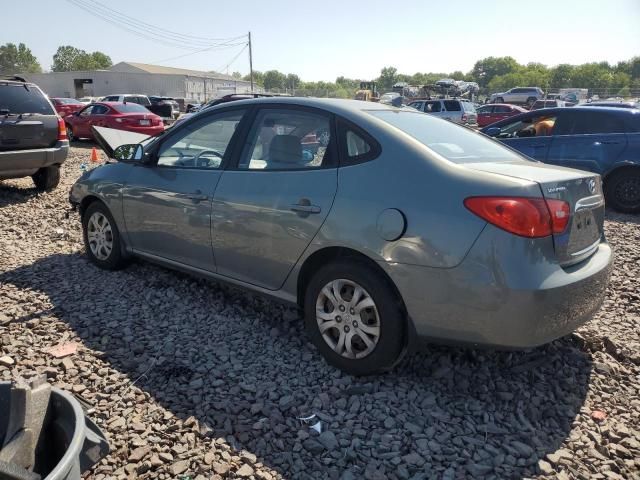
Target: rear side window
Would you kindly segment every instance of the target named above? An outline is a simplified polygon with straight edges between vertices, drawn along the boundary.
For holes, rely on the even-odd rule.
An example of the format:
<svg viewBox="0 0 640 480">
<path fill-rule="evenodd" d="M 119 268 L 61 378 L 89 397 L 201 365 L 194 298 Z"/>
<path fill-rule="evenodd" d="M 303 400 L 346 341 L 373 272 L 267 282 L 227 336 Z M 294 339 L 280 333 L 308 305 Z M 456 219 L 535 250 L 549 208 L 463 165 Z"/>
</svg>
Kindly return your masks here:
<svg viewBox="0 0 640 480">
<path fill-rule="evenodd" d="M 482 114 L 490 114 L 493 110 L 499 108 L 489 105 L 485 106 L 483 106 L 477 109 L 477 113 Z"/>
<path fill-rule="evenodd" d="M 0 84 L 0 112 L 3 114 L 26 114 L 28 113 L 50 115 L 55 115 L 55 112 L 49 102 L 41 91 L 33 85 L 29 86 L 22 84 Z"/>
<path fill-rule="evenodd" d="M 119 101 L 119 97 L 117 96 L 107 96 L 109 97 L 105 97 L 104 101 Z"/>
<path fill-rule="evenodd" d="M 461 111 L 461 107 L 460 102 L 453 100 L 445 100 L 444 103 L 445 109 L 448 111 Z"/>
<path fill-rule="evenodd" d="M 356 133 L 350 130 L 349 129 L 346 133 L 347 157 L 348 155 L 349 159 L 353 159 L 360 156 L 365 155 L 371 151 L 371 147 L 364 138 L 363 138 Z"/>
<path fill-rule="evenodd" d="M 557 134 L 563 135 L 598 134 L 625 133 L 624 121 L 619 117 L 608 112 L 594 111 L 592 112 L 572 112 L 563 123 L 562 128 Z"/>
<path fill-rule="evenodd" d="M 494 108 L 494 112 L 497 113 L 507 113 L 511 112 L 511 109 L 509 107 L 505 106 L 495 106 Z"/>
</svg>

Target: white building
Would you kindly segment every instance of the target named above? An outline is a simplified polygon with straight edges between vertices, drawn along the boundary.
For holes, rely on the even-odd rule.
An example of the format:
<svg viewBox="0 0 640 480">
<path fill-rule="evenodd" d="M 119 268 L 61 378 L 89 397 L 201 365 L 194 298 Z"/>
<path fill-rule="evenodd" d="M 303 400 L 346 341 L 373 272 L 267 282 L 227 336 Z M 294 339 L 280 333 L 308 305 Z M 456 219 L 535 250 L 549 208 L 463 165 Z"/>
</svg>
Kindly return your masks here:
<svg viewBox="0 0 640 480">
<path fill-rule="evenodd" d="M 250 91 L 250 82 L 234 78 L 228 75 L 132 62 L 121 62 L 106 70 L 59 72 L 36 74 L 23 74 L 27 79 L 39 85 L 42 90 L 51 97 L 63 97 L 80 98 L 86 96 L 100 97 L 112 94 L 134 93 L 139 94 L 167 96 L 201 102 L 231 93 L 245 93 Z"/>
</svg>

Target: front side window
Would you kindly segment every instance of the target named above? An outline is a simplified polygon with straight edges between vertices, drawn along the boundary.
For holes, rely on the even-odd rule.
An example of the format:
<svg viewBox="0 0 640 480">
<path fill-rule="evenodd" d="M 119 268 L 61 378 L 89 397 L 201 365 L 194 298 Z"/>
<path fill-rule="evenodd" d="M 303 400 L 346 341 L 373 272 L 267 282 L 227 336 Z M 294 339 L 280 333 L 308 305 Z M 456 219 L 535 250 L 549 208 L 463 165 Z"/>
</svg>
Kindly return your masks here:
<svg viewBox="0 0 640 480">
<path fill-rule="evenodd" d="M 423 109 L 424 102 L 413 102 L 408 105 L 420 111 L 424 110 Z"/>
<path fill-rule="evenodd" d="M 244 114 L 244 110 L 235 110 L 230 112 L 226 112 L 211 116 L 196 122 L 183 125 L 179 133 L 163 142 L 158 152 L 158 166 L 184 168 L 219 169 L 238 125 Z"/>
<path fill-rule="evenodd" d="M 478 108 L 477 111 L 478 114 L 488 114 L 492 113 L 493 109 L 498 107 L 495 107 L 491 105 L 487 105 Z"/>
<path fill-rule="evenodd" d="M 240 169 L 263 170 L 285 170 L 323 167 L 332 162 L 329 148 L 330 140 L 330 120 L 327 116 L 300 110 L 274 109 L 264 109 L 259 112 L 249 134 L 246 145 L 238 166 Z"/>
<path fill-rule="evenodd" d="M 433 113 L 440 112 L 441 110 L 441 106 L 440 101 L 434 101 L 432 102 L 425 102 L 425 112 L 429 113 Z"/>
<path fill-rule="evenodd" d="M 538 115 L 540 116 L 529 117 L 525 119 L 502 126 L 500 133 L 495 137 L 500 138 L 511 138 L 534 137 L 541 137 L 553 135 L 555 124 L 557 119 L 557 115 Z"/>
<path fill-rule="evenodd" d="M 82 110 L 79 115 L 82 116 L 86 116 L 91 115 L 93 110 L 96 107 L 92 105 Z"/>
<path fill-rule="evenodd" d="M 496 113 L 507 113 L 511 112 L 511 111 L 510 107 L 506 106 L 495 106 L 493 111 Z"/>
<path fill-rule="evenodd" d="M 102 105 L 96 105 L 93 107 L 92 114 L 93 115 L 101 115 L 106 114 L 109 110 L 106 106 Z"/>
</svg>

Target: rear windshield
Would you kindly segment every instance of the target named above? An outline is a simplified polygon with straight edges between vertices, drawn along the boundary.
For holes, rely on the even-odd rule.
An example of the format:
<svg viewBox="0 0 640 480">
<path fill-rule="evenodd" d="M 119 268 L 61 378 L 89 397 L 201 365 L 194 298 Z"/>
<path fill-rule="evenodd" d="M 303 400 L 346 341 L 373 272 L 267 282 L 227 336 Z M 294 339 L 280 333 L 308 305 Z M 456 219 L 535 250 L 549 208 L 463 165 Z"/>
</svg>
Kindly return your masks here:
<svg viewBox="0 0 640 480">
<path fill-rule="evenodd" d="M 122 113 L 151 113 L 147 108 L 143 106 L 136 103 L 122 103 L 124 104 L 115 105 L 114 108 L 118 111 Z"/>
<path fill-rule="evenodd" d="M 523 158 L 497 142 L 479 133 L 445 120 L 418 112 L 376 110 L 369 113 L 406 133 L 451 162 L 459 164 L 492 161 L 501 161 L 506 162 L 516 160 L 522 160 Z"/>
<path fill-rule="evenodd" d="M 26 87 L 22 84 L 0 84 L 0 112 L 3 114 L 24 114 L 29 113 L 51 115 L 56 115 L 51 105 L 39 89 L 34 86 L 30 86 Z"/>
</svg>

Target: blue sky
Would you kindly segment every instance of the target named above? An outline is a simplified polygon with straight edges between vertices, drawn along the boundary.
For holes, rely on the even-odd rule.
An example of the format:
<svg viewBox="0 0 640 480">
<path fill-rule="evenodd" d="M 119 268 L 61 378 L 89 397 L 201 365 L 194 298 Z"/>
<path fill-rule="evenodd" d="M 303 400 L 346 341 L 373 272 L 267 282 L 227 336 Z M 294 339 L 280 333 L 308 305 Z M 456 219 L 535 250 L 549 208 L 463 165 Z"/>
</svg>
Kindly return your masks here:
<svg viewBox="0 0 640 480">
<path fill-rule="evenodd" d="M 251 30 L 254 42 L 254 69 L 263 71 L 272 69 L 299 74 L 303 80 L 333 80 L 340 75 L 356 78 L 374 78 L 383 66 L 395 66 L 401 73 L 469 71 L 476 60 L 484 57 L 510 55 L 522 63 L 534 61 L 550 65 L 594 61 L 616 62 L 640 54 L 640 0 L 493 0 L 422 1 L 408 0 L 397 2 L 371 0 L 363 2 L 326 0 L 317 2 L 287 1 L 235 1 L 191 0 L 176 1 L 158 0 L 92 0 L 153 25 L 179 33 L 214 38 L 236 37 Z M 3 5 L 0 44 L 24 42 L 30 47 L 45 69 L 49 68 L 58 45 L 69 44 L 88 51 L 100 50 L 109 55 L 115 63 L 125 60 L 204 70 L 223 69 L 238 53 L 242 46 L 170 59 L 190 52 L 135 36 L 89 14 L 66 0 L 31 0 L 27 2 L 10 1 Z M 230 67 L 229 71 L 249 72 L 246 49 Z"/>
</svg>

